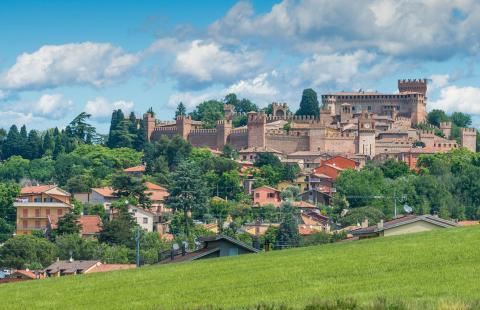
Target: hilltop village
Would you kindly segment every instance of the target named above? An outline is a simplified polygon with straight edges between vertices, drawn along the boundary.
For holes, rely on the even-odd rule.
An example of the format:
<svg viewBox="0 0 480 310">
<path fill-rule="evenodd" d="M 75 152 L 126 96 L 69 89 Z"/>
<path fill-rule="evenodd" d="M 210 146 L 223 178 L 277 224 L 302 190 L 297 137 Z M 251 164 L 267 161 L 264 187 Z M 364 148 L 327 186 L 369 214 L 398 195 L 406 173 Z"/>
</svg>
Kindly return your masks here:
<svg viewBox="0 0 480 310">
<path fill-rule="evenodd" d="M 480 160 L 477 150 L 478 135 L 468 115 L 457 112 L 449 115 L 440 110 L 427 111 L 427 79 L 398 80 L 398 93 L 386 94 L 365 91 L 322 94 L 320 102 L 312 89 L 304 90 L 298 112 L 292 113 L 287 103 L 274 103 L 261 110 L 247 99 L 239 99 L 232 93 L 222 101 L 211 100 L 202 103 L 189 114 L 180 102 L 174 121 L 157 120 L 152 108 L 139 119 L 133 112 L 128 117 L 120 110 L 113 111 L 109 135 L 103 138 L 88 121 L 89 114 L 81 113 L 63 130 L 55 128 L 40 132 L 13 125 L 1 140 L 0 189 L 2 193 L 0 227 L 0 283 L 139 267 L 146 264 L 164 264 L 337 242 L 341 242 L 477 224 L 480 217 L 479 185 L 475 182 Z"/>
</svg>

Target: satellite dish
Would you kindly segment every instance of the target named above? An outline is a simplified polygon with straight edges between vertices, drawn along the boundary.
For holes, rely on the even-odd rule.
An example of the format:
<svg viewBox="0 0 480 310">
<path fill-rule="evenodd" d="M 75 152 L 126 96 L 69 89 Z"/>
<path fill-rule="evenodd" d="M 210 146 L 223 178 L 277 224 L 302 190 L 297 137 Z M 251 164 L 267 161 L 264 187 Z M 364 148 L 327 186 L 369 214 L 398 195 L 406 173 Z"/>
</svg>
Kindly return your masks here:
<svg viewBox="0 0 480 310">
<path fill-rule="evenodd" d="M 406 213 L 408 214 L 412 213 L 413 210 L 412 207 L 411 207 L 406 204 L 405 204 L 403 208 Z"/>
<path fill-rule="evenodd" d="M 174 243 L 172 246 L 173 250 L 179 250 L 179 246 L 178 243 Z"/>
</svg>

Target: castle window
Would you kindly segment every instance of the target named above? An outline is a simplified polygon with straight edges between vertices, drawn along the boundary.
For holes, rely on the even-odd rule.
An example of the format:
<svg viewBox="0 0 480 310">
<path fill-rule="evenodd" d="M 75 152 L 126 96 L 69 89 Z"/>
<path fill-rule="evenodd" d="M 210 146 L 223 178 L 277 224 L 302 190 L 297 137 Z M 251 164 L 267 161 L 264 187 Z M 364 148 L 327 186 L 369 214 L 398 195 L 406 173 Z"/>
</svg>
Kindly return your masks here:
<svg viewBox="0 0 480 310">
<path fill-rule="evenodd" d="M 371 111 L 373 109 L 371 108 L 373 107 L 369 106 L 367 107 L 368 111 Z"/>
</svg>

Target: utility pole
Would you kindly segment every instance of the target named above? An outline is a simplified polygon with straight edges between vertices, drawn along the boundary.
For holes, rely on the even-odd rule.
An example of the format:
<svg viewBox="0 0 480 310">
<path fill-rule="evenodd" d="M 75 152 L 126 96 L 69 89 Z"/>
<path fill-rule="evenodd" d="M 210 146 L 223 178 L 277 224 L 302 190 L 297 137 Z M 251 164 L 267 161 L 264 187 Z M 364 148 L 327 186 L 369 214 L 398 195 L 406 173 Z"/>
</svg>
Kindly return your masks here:
<svg viewBox="0 0 480 310">
<path fill-rule="evenodd" d="M 138 227 L 137 226 L 135 239 L 136 243 L 136 264 L 137 268 L 140 267 L 140 227 Z"/>
</svg>

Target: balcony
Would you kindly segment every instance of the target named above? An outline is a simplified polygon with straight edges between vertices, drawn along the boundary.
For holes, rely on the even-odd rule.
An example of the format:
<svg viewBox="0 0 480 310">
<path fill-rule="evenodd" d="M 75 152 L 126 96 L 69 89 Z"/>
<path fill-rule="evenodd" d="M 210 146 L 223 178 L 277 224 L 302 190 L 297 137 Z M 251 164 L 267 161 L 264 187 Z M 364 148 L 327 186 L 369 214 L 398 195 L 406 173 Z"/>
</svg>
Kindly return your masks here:
<svg viewBox="0 0 480 310">
<path fill-rule="evenodd" d="M 47 207 L 52 208 L 70 208 L 72 207 L 68 204 L 61 202 L 37 202 L 19 201 L 15 201 L 13 204 L 14 207 L 38 207 L 43 208 Z"/>
</svg>

